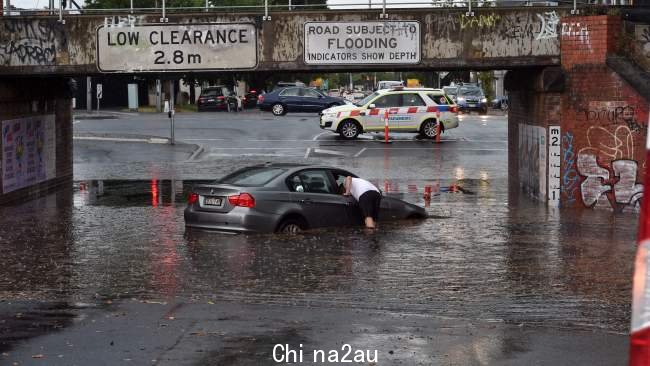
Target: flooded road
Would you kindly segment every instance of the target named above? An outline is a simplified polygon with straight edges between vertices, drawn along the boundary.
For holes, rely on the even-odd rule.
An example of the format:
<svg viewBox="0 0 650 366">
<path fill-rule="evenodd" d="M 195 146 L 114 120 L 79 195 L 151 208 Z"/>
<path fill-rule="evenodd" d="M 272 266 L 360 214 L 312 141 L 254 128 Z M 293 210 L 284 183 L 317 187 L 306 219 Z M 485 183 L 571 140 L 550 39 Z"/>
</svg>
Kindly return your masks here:
<svg viewBox="0 0 650 366">
<path fill-rule="evenodd" d="M 235 122 L 217 119 L 208 114 L 191 115 L 194 120 L 179 121 L 179 135 L 192 144 L 175 146 L 120 142 L 125 132 L 145 134 L 153 127 L 167 128 L 166 121 L 153 118 L 103 121 L 79 121 L 76 126 L 74 182 L 53 194 L 0 207 L 0 365 L 238 365 L 339 364 L 313 361 L 319 350 L 339 350 L 347 343 L 357 350 L 377 351 L 377 362 L 366 359 L 358 365 L 623 365 L 627 357 L 631 278 L 638 216 L 632 213 L 548 208 L 508 189 L 506 121 L 503 116 L 465 116 L 460 127 L 445 134 L 440 145 L 402 133 L 386 146 L 374 136 L 358 141 L 344 141 L 308 122 L 313 116 L 288 116 L 278 119 L 252 113 Z M 372 235 L 357 227 L 314 230 L 295 236 L 271 235 L 232 235 L 184 229 L 183 214 L 186 197 L 193 184 L 209 181 L 241 167 L 268 161 L 319 164 L 343 167 L 373 182 L 387 194 L 424 207 L 431 216 L 426 220 L 385 223 Z M 274 358 L 274 346 L 304 347 L 305 362 Z M 91 133 L 114 134 L 115 141 L 94 140 Z"/>
<path fill-rule="evenodd" d="M 196 231 L 186 232 L 182 216 L 183 198 L 193 181 L 85 181 L 75 183 L 75 188 L 26 203 L 0 209 L 3 220 L 0 235 L 5 253 L 0 260 L 0 290 L 4 300 L 23 300 L 87 302 L 133 298 L 160 301 L 182 298 L 200 302 L 234 300 L 250 303 L 375 309 L 509 323 L 626 332 L 629 320 L 629 299 L 637 216 L 597 211 L 558 211 L 522 201 L 519 206 L 507 206 L 503 185 L 493 181 L 469 180 L 444 182 L 427 209 L 431 219 L 385 224 L 378 233 L 369 235 L 359 228 L 324 229 L 297 236 L 265 235 L 233 235 Z M 420 192 L 391 193 L 413 203 L 424 204 Z M 458 183 L 466 193 L 446 191 L 443 186 Z"/>
</svg>

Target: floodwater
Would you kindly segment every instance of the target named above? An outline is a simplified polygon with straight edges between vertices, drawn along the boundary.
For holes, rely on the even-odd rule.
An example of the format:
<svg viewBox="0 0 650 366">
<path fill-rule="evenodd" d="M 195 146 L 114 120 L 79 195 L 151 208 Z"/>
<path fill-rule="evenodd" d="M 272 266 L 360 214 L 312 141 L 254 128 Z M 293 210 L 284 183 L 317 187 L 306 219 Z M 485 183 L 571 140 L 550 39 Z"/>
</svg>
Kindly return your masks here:
<svg viewBox="0 0 650 366">
<path fill-rule="evenodd" d="M 550 209 L 523 199 L 509 205 L 506 180 L 467 180 L 431 182 L 383 182 L 390 193 L 407 201 L 428 206 L 429 220 L 384 224 L 376 234 L 368 234 L 360 228 L 342 228 L 311 231 L 299 236 L 263 235 L 230 235 L 198 231 L 186 232 L 183 221 L 184 195 L 195 181 L 78 181 L 70 188 L 27 202 L 1 207 L 0 243 L 4 255 L 0 256 L 0 298 L 9 301 L 36 300 L 40 302 L 89 303 L 120 299 L 211 301 L 235 300 L 248 303 L 299 305 L 390 310 L 439 316 L 563 328 L 596 329 L 623 334 L 629 328 L 630 294 L 637 215 L 588 210 L 579 211 Z M 434 195 L 429 204 L 423 200 L 422 186 L 434 184 Z M 448 188 L 458 184 L 462 190 Z"/>
</svg>

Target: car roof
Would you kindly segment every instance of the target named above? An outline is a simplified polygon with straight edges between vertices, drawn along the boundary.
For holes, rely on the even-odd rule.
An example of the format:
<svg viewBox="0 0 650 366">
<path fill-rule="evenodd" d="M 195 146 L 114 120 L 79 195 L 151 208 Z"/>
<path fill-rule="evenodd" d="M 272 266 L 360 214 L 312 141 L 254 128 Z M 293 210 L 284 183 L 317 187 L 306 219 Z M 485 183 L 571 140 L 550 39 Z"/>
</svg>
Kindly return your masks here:
<svg viewBox="0 0 650 366">
<path fill-rule="evenodd" d="M 385 94 L 393 92 L 408 92 L 417 91 L 434 92 L 438 92 L 443 93 L 445 92 L 441 89 L 427 88 L 409 88 L 403 87 L 405 88 L 393 89 L 383 89 L 376 91 L 380 94 Z"/>
</svg>

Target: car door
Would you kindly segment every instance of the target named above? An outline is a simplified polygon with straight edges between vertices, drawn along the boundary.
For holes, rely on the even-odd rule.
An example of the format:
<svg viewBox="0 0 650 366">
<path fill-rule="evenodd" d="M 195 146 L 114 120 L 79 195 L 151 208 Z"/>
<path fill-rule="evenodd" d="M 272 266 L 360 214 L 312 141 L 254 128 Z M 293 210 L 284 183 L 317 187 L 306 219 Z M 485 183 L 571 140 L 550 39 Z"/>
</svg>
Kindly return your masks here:
<svg viewBox="0 0 650 366">
<path fill-rule="evenodd" d="M 426 103 L 418 93 L 412 92 L 411 93 L 402 93 L 402 107 L 397 115 L 397 122 L 400 130 L 417 130 L 422 118 L 426 112 Z"/>
<path fill-rule="evenodd" d="M 302 99 L 304 111 L 313 112 L 319 112 L 324 109 L 325 109 L 324 100 L 325 99 L 321 94 L 316 91 L 312 89 L 303 88 L 301 92 L 302 92 Z"/>
<path fill-rule="evenodd" d="M 287 182 L 291 191 L 291 200 L 300 207 L 301 213 L 306 220 L 311 228 L 318 227 L 350 225 L 347 212 L 349 204 L 347 197 L 339 194 L 333 183 L 333 181 L 328 170 L 324 169 L 308 169 L 297 172 L 288 178 Z"/>
<path fill-rule="evenodd" d="M 389 118 L 388 122 L 389 128 L 394 128 L 398 127 L 398 122 L 393 115 L 396 114 L 401 103 L 401 94 L 385 94 L 378 97 L 369 104 L 375 104 L 375 108 L 365 111 L 365 115 L 360 118 L 364 126 L 364 130 L 383 130 L 385 123 L 385 111 L 389 110 Z"/>
<path fill-rule="evenodd" d="M 289 111 L 299 111 L 301 105 L 300 88 L 295 87 L 291 88 L 287 88 L 281 91 L 278 95 L 280 102 L 286 106 Z"/>
</svg>

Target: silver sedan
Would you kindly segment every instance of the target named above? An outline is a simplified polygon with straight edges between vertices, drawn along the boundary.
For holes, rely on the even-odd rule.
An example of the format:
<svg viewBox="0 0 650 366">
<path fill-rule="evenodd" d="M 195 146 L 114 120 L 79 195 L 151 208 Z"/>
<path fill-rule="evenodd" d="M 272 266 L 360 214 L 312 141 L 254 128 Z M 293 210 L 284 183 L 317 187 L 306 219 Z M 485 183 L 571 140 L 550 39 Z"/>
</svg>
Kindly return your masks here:
<svg viewBox="0 0 650 366">
<path fill-rule="evenodd" d="M 186 227 L 208 229 L 231 232 L 297 232 L 313 228 L 333 226 L 360 225 L 364 222 L 355 198 L 340 195 L 340 187 L 346 176 L 357 177 L 353 173 L 333 167 L 291 164 L 267 164 L 243 168 L 213 183 L 194 186 L 188 197 L 188 205 L 184 212 Z M 390 197 L 382 197 L 379 221 L 428 217 L 424 208 Z"/>
</svg>

